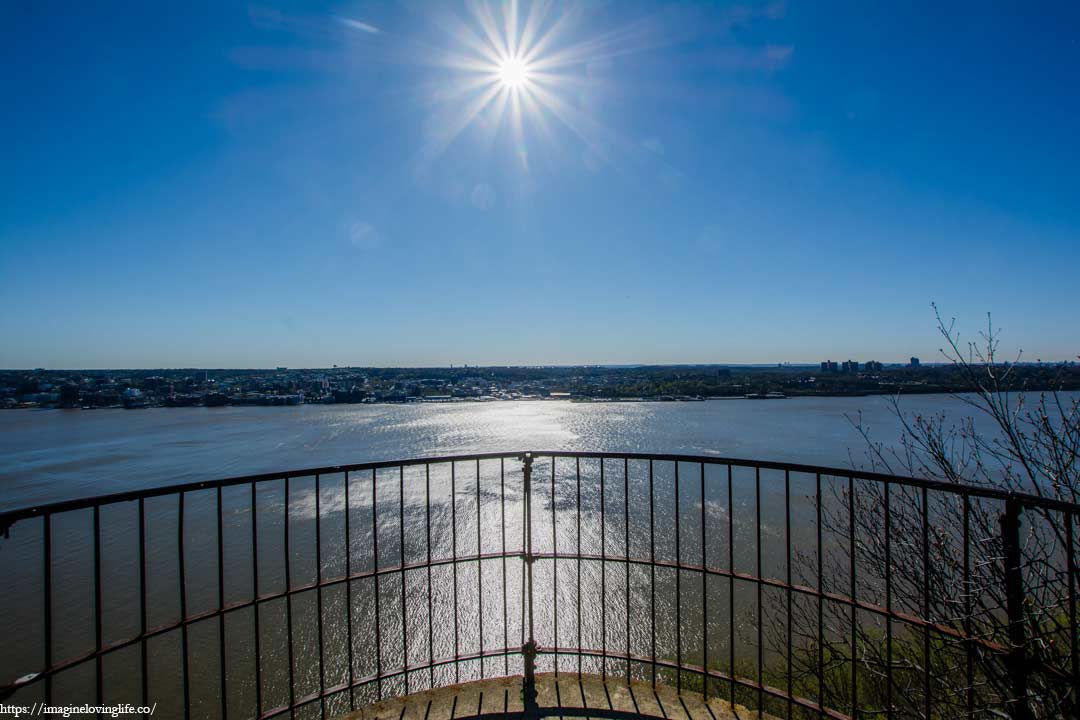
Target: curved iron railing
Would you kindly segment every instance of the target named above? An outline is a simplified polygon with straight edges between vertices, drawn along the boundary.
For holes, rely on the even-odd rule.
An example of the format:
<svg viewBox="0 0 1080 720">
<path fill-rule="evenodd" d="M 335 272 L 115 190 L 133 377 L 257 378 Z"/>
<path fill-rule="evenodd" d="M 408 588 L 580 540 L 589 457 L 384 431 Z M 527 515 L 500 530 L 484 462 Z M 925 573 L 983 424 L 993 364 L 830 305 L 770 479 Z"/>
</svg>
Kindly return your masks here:
<svg viewBox="0 0 1080 720">
<path fill-rule="evenodd" d="M 1075 715 L 1079 688 L 1074 522 L 1080 506 L 1032 495 L 851 470 L 702 456 L 557 451 L 494 453 L 380 462 L 257 475 L 79 499 L 0 514 L 0 572 L 13 581 L 0 593 L 6 649 L 0 661 L 1 702 L 15 706 L 108 705 L 155 706 L 155 717 L 277 717 L 312 711 L 329 718 L 383 698 L 480 677 L 523 674 L 526 715 L 552 715 L 565 710 L 537 706 L 531 680 L 537 671 L 586 673 L 663 683 L 784 717 L 972 717 L 995 712 L 1021 718 Z"/>
</svg>

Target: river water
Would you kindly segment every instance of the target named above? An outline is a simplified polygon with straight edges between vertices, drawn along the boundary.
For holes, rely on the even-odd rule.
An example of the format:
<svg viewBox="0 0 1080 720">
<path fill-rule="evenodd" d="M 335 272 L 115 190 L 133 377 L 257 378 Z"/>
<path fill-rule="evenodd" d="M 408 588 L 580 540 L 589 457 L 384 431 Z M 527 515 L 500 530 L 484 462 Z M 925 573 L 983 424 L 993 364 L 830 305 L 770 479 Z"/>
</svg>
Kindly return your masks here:
<svg viewBox="0 0 1080 720">
<path fill-rule="evenodd" d="M 775 460 L 844 467 L 863 459 L 864 444 L 848 420 L 861 414 L 876 439 L 888 444 L 897 441 L 901 431 L 886 396 L 855 398 L 794 398 L 783 400 L 729 400 L 676 403 L 576 403 L 545 401 L 437 404 L 312 406 L 251 408 L 195 408 L 85 411 L 31 410 L 0 412 L 0 510 L 57 500 L 149 486 L 309 467 L 446 454 L 537 449 L 684 453 Z M 946 412 L 959 419 L 972 411 L 956 398 L 938 395 L 904 397 L 903 409 L 911 414 Z"/>
<path fill-rule="evenodd" d="M 760 459 L 845 467 L 864 458 L 864 442 L 850 421 L 859 417 L 888 446 L 901 434 L 887 397 L 598 404 L 539 402 L 74 411 L 12 411 L 0 413 L 0 509 L 123 490 L 254 473 L 391 459 L 528 449 L 676 453 Z M 146 501 L 147 627 L 167 626 L 181 618 L 181 570 L 187 616 L 217 608 L 219 576 L 226 605 L 270 593 L 293 587 L 325 578 L 425 561 L 430 543 L 432 558 L 520 552 L 523 543 L 521 462 L 507 459 L 386 470 L 348 478 L 348 512 L 344 475 L 298 479 L 261 485 L 253 507 L 250 487 L 229 488 L 221 493 L 223 565 L 219 574 L 216 494 L 212 491 L 187 494 L 182 524 L 176 495 Z M 543 460 L 536 461 L 533 498 L 534 551 L 670 560 L 728 568 L 729 550 L 737 572 L 784 578 L 789 552 L 813 545 L 813 476 L 792 475 L 789 494 L 782 473 L 762 472 L 759 489 L 752 470 L 735 469 L 729 499 L 726 466 L 655 463 L 651 505 L 648 462 Z M 500 558 L 388 573 L 326 588 L 261 603 L 258 615 L 262 711 L 289 700 L 287 613 L 292 615 L 295 698 L 349 681 L 348 642 L 352 632 L 353 679 L 400 667 L 406 654 L 411 668 L 458 655 L 521 647 L 523 564 L 518 557 Z M 542 647 L 582 647 L 648 656 L 655 636 L 657 656 L 727 669 L 733 647 L 740 673 L 768 656 L 757 629 L 781 627 L 757 603 L 755 584 L 696 573 L 609 561 L 548 560 L 535 564 L 535 636 Z M 42 522 L 18 522 L 0 545 L 0 604 L 5 610 L 0 678 L 4 683 L 43 666 L 44 636 Z M 52 524 L 52 662 L 79 656 L 95 645 L 92 512 L 57 515 Z M 182 644 L 188 643 L 192 717 L 217 717 L 220 692 L 218 621 L 214 618 L 154 637 L 147 645 L 149 696 L 161 703 L 156 717 L 183 717 Z M 102 644 L 137 635 L 141 624 L 137 506 L 129 502 L 101 509 Z M 230 612 L 225 623 L 229 717 L 255 715 L 255 615 L 246 608 Z M 520 672 L 521 656 L 491 658 L 408 672 L 382 681 L 384 695 L 475 677 Z M 107 656 L 102 666 L 104 700 L 138 703 L 141 696 L 140 648 L 137 644 Z M 74 703 L 95 700 L 93 661 L 56 675 L 52 695 Z M 913 396 L 901 404 L 911 414 L 945 413 L 956 421 L 970 414 L 970 407 L 948 396 Z M 251 518 L 257 517 L 259 564 L 252 573 Z M 329 699 L 327 717 L 348 708 L 346 694 Z M 381 690 L 376 682 L 356 690 L 363 703 Z M 792 567 L 793 579 L 815 583 L 807 567 Z M 41 682 L 19 694 L 31 702 L 42 694 Z M 600 671 L 606 660 L 587 657 L 582 669 Z M 835 553 L 847 552 L 843 538 L 826 538 Z M 577 656 L 564 655 L 559 668 L 577 670 Z M 622 673 L 626 665 L 607 659 L 607 671 Z M 285 527 L 289 532 L 289 565 L 283 563 Z M 787 497 L 791 497 L 791 530 L 786 532 Z M 318 702 L 298 715 L 318 717 Z M 178 562 L 179 537 L 183 537 L 185 561 Z M 539 667 L 553 668 L 549 654 Z"/>
</svg>

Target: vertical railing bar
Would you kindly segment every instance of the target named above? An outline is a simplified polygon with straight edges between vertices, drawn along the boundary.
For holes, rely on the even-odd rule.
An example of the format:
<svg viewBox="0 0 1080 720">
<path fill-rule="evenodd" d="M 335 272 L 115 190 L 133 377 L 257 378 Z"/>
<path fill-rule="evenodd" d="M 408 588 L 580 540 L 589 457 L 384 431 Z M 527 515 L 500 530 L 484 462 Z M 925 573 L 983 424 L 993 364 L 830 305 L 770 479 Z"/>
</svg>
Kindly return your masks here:
<svg viewBox="0 0 1080 720">
<path fill-rule="evenodd" d="M 459 634 L 458 581 L 457 537 L 456 532 L 456 462 L 451 461 L 451 493 L 450 497 L 451 515 L 452 569 L 452 600 L 454 611 L 454 664 L 455 684 L 460 682 L 460 657 Z"/>
<path fill-rule="evenodd" d="M 855 492 L 854 476 L 848 476 L 849 510 L 849 555 L 851 614 L 850 646 L 851 652 L 851 678 L 852 714 L 853 718 L 858 716 L 857 663 L 857 610 L 856 599 L 857 595 L 856 562 Z"/>
<path fill-rule="evenodd" d="M 533 603 L 533 594 L 534 583 L 533 566 L 534 562 L 532 536 L 532 476 L 533 454 L 525 453 L 523 460 L 523 492 L 524 502 L 523 506 L 524 520 L 523 552 L 524 556 L 523 573 L 527 575 L 528 590 L 523 599 L 523 613 L 527 608 L 528 636 L 527 641 L 523 645 L 524 680 L 523 685 L 523 705 L 527 717 L 538 717 L 537 694 L 535 683 L 535 661 L 537 653 L 535 638 Z M 527 579 L 523 576 L 523 590 Z M 526 629 L 523 621 L 523 635 Z"/>
<path fill-rule="evenodd" d="M 791 720 L 793 713 L 793 704 L 790 698 L 794 695 L 793 686 L 793 620 L 792 565 L 791 520 L 791 490 L 790 471 L 786 469 L 784 474 L 785 488 L 785 530 L 786 552 L 786 601 L 787 617 L 786 638 L 788 651 L 786 657 L 787 690 L 788 694 L 787 707 L 787 719 Z"/>
<path fill-rule="evenodd" d="M 219 635 L 220 707 L 221 718 L 225 720 L 228 715 L 227 701 L 228 695 L 227 689 L 226 654 L 225 607 L 224 575 L 223 500 L 223 491 L 220 485 L 216 489 L 217 516 L 218 564 L 218 585 Z"/>
<path fill-rule="evenodd" d="M 735 572 L 734 549 L 734 522 L 733 485 L 733 470 L 730 463 L 727 467 L 728 536 L 728 554 L 729 624 L 729 668 L 731 677 L 730 692 L 730 703 L 733 709 L 736 705 L 736 688 L 735 645 L 736 641 L 735 630 L 735 591 L 734 578 Z"/>
<path fill-rule="evenodd" d="M 1028 697 L 1028 660 L 1026 656 L 1027 641 L 1025 627 L 1025 609 L 1026 603 L 1023 573 L 1023 559 L 1020 535 L 1022 505 L 1020 500 L 1010 494 L 1005 501 L 1005 512 L 1000 519 L 1001 526 L 1008 626 L 1009 650 L 1005 658 L 1012 694 L 1009 705 L 1009 715 L 1016 720 L 1033 720 L 1034 716 Z"/>
<path fill-rule="evenodd" d="M 433 611 L 432 551 L 431 511 L 430 463 L 425 463 L 425 519 L 426 553 L 427 566 L 426 570 L 428 595 L 427 600 L 428 634 L 429 662 L 429 685 L 434 688 Z"/>
<path fill-rule="evenodd" d="M 254 646 L 256 716 L 262 715 L 262 700 L 261 637 L 259 594 L 258 525 L 257 487 L 256 483 L 252 481 L 250 494 L 251 506 L 252 561 L 253 571 L 252 586 Z"/>
<path fill-rule="evenodd" d="M 383 679 L 382 666 L 381 619 L 380 577 L 379 568 L 378 533 L 379 528 L 378 515 L 377 492 L 377 471 L 374 467 L 371 471 L 372 499 L 372 526 L 373 570 L 375 625 L 376 641 L 375 645 L 377 701 L 382 701 L 382 683 Z"/>
<path fill-rule="evenodd" d="M 681 692 L 682 686 L 682 649 L 681 616 L 681 535 L 680 482 L 679 463 L 676 459 L 674 463 L 674 490 L 675 494 L 674 513 L 675 539 L 675 582 L 676 586 L 675 599 L 676 639 L 676 686 L 677 692 Z"/>
<path fill-rule="evenodd" d="M 883 506 L 884 516 L 885 570 L 886 615 L 885 619 L 886 629 L 886 717 L 890 719 L 893 715 L 893 646 L 892 589 L 892 557 L 891 536 L 892 532 L 891 515 L 891 483 L 887 481 L 883 484 L 884 490 Z M 965 528 L 965 555 L 967 550 L 966 526 Z"/>
<path fill-rule="evenodd" d="M 706 528 L 707 524 L 706 503 L 705 462 L 700 464 L 701 528 L 701 538 L 702 592 L 702 629 L 703 667 L 704 671 L 703 678 L 703 697 L 706 703 L 708 702 L 709 663 L 708 658 L 708 592 L 707 581 L 708 575 L 707 570 L 708 566 L 707 557 L 707 537 Z"/>
<path fill-rule="evenodd" d="M 139 559 L 139 583 L 140 591 L 139 606 L 141 643 L 140 641 L 141 689 L 141 704 L 145 706 L 149 705 L 148 652 L 146 635 L 148 630 L 147 605 L 147 569 L 146 546 L 145 499 L 140 496 L 138 504 Z"/>
<path fill-rule="evenodd" d="M 818 690 L 819 717 L 824 717 L 825 699 L 824 666 L 824 612 L 823 551 L 821 474 L 816 472 L 815 502 L 816 510 L 817 601 L 817 661 L 816 666 Z"/>
<path fill-rule="evenodd" d="M 526 585 L 528 568 L 531 559 L 529 555 L 529 528 L 528 523 L 530 510 L 528 500 L 531 484 L 531 465 L 532 461 L 530 453 L 525 453 L 522 462 L 522 476 L 523 480 L 522 489 L 521 551 L 523 561 L 521 565 L 521 591 L 522 595 L 521 610 L 521 623 L 520 627 L 521 643 L 524 652 L 528 641 L 526 636 L 527 628 L 527 610 Z"/>
<path fill-rule="evenodd" d="M 924 667 L 923 680 L 924 702 L 924 714 L 927 720 L 931 719 L 931 688 L 930 665 L 930 632 L 929 628 L 930 616 L 930 584 L 929 573 L 930 569 L 929 552 L 928 493 L 926 487 L 921 487 L 921 515 L 923 590 L 923 619 L 926 623 L 923 634 L 923 655 Z"/>
<path fill-rule="evenodd" d="M 404 506 L 404 465 L 399 467 L 399 547 L 401 574 L 402 620 L 403 661 L 402 665 L 405 684 L 405 694 L 408 695 L 410 686 L 408 667 L 408 643 L 406 573 Z"/>
<path fill-rule="evenodd" d="M 1073 526 L 1075 519 L 1074 514 L 1070 511 L 1066 511 L 1065 515 L 1066 523 L 1066 533 L 1067 571 L 1070 625 L 1070 649 L 1071 667 L 1073 678 L 1073 707 L 1080 706 L 1080 651 L 1079 643 L 1077 635 L 1077 595 L 1076 591 L 1077 573 L 1075 557 L 1074 534 Z"/>
<path fill-rule="evenodd" d="M 759 715 L 763 712 L 764 698 L 764 684 L 763 673 L 764 669 L 763 628 L 762 546 L 761 535 L 761 492 L 760 467 L 755 465 L 755 526 L 756 538 L 755 542 L 756 552 L 756 595 L 757 611 L 756 615 L 757 635 L 757 651 L 758 711 Z"/>
<path fill-rule="evenodd" d="M 347 674 L 349 686 L 349 700 L 350 710 L 355 710 L 354 681 L 354 657 L 352 623 L 352 593 L 351 548 L 350 516 L 351 512 L 350 493 L 350 481 L 349 470 L 344 472 L 344 526 L 346 558 L 345 562 L 346 588 L 346 617 L 347 657 L 348 665 Z"/>
<path fill-rule="evenodd" d="M 624 551 L 626 559 L 625 568 L 625 614 L 626 664 L 626 679 L 628 686 L 631 681 L 631 665 L 630 620 L 630 539 L 629 524 L 630 520 L 629 511 L 629 485 L 628 458 L 624 458 Z"/>
<path fill-rule="evenodd" d="M 509 656 L 506 651 L 509 647 L 508 630 L 508 614 L 506 548 L 505 477 L 505 458 L 500 458 L 500 522 L 501 530 L 500 537 L 502 556 L 502 595 L 504 635 L 503 648 L 504 674 L 509 675 L 508 661 Z"/>
<path fill-rule="evenodd" d="M 606 614 L 607 603 L 606 590 L 606 534 L 605 511 L 606 507 L 605 492 L 605 459 L 600 457 L 600 518 L 601 552 L 601 590 L 600 595 L 601 617 L 602 677 L 606 683 L 607 673 L 607 647 Z"/>
<path fill-rule="evenodd" d="M 93 507 L 93 524 L 94 582 L 95 612 L 94 629 L 96 656 L 95 661 L 95 690 L 96 702 L 97 706 L 102 706 L 103 692 L 104 672 L 102 651 L 103 647 L 103 627 L 101 553 L 101 538 L 100 505 L 96 504 Z"/>
<path fill-rule="evenodd" d="M 577 524 L 576 533 L 577 557 L 576 561 L 577 583 L 577 603 L 577 643 L 578 653 L 577 662 L 579 676 L 582 672 L 582 609 L 581 586 L 582 582 L 581 537 L 582 528 L 581 497 L 581 476 L 580 457 L 575 457 L 576 483 L 576 520 Z"/>
<path fill-rule="evenodd" d="M 317 628 L 318 651 L 319 659 L 320 717 L 326 718 L 326 705 L 325 690 L 326 686 L 325 671 L 323 618 L 324 609 L 322 561 L 321 548 L 321 478 L 318 472 L 315 476 L 315 550 L 316 572 Z"/>
<path fill-rule="evenodd" d="M 476 491 L 477 513 L 477 573 L 479 641 L 479 652 L 480 678 L 484 679 L 484 633 L 483 610 L 483 595 L 482 562 L 480 558 L 482 554 L 481 517 L 481 483 L 480 460 L 476 458 Z"/>
<path fill-rule="evenodd" d="M 177 529 L 180 605 L 180 618 L 183 623 L 181 630 L 181 654 L 183 685 L 183 712 L 185 718 L 190 718 L 190 678 L 188 656 L 188 634 L 186 578 L 184 543 L 184 525 L 185 493 L 181 491 L 178 495 L 178 518 Z"/>
<path fill-rule="evenodd" d="M 555 677 L 558 678 L 559 666 L 558 650 L 559 646 L 558 621 L 558 600 L 559 590 L 557 569 L 558 561 L 557 557 L 558 553 L 557 519 L 556 504 L 556 459 L 553 455 L 551 459 L 551 498 L 552 520 L 552 537 L 553 607 L 553 660 Z"/>
<path fill-rule="evenodd" d="M 966 659 L 966 680 L 965 695 L 967 712 L 969 717 L 974 717 L 974 648 L 972 642 L 972 600 L 971 596 L 972 586 L 970 556 L 970 496 L 964 492 L 962 498 L 963 570 L 963 582 L 965 653 Z"/>
<path fill-rule="evenodd" d="M 285 559 L 284 568 L 286 599 L 287 657 L 289 673 L 289 699 L 290 717 L 295 704 L 295 670 L 292 613 L 291 570 L 290 506 L 291 484 L 291 478 L 287 475 L 284 479 L 284 543 Z"/>
<path fill-rule="evenodd" d="M 651 671 L 653 688 L 655 689 L 657 681 L 657 641 L 656 618 L 656 600 L 655 596 L 656 578 L 655 522 L 654 471 L 653 459 L 649 459 L 649 527 L 650 549 L 650 606 L 651 658 L 652 664 Z"/>
<path fill-rule="evenodd" d="M 52 579 L 52 513 L 46 513 L 43 517 L 43 585 L 44 595 L 43 599 L 44 629 L 44 665 L 47 670 L 52 670 Z M 50 671 L 45 678 L 45 702 L 51 706 L 53 697 L 53 676 Z M 144 636 L 142 643 L 145 649 L 146 640 Z"/>
</svg>

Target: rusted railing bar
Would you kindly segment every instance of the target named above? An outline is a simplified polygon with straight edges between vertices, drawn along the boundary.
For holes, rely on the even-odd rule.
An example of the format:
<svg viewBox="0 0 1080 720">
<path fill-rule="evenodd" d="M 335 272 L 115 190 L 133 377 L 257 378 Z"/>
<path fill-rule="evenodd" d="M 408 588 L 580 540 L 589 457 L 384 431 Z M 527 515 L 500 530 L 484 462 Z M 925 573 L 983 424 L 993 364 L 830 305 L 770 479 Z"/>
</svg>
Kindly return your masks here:
<svg viewBox="0 0 1080 720">
<path fill-rule="evenodd" d="M 728 545 L 728 560 L 729 622 L 729 668 L 734 679 L 735 669 L 736 643 L 735 624 L 735 594 L 734 581 L 736 576 L 734 554 L 734 525 L 735 511 L 733 499 L 733 467 L 728 463 L 727 468 Z M 732 707 L 736 707 L 736 684 L 733 679 L 730 685 L 729 700 Z"/>
<path fill-rule="evenodd" d="M 147 606 L 147 563 L 145 501 L 140 498 L 137 505 L 138 519 L 139 549 L 139 595 L 140 651 L 140 666 L 141 670 L 140 685 L 140 692 L 141 704 L 144 706 L 148 705 L 149 691 L 149 662 L 146 636 L 148 627 Z"/>
<path fill-rule="evenodd" d="M 353 618 L 352 603 L 352 580 L 345 580 L 345 606 L 346 639 L 347 647 L 346 656 L 348 665 L 347 670 L 347 675 L 350 684 L 349 701 L 350 710 L 355 710 L 355 699 L 354 694 L 351 690 L 351 685 L 354 678 Z M 345 573 L 346 579 L 351 575 L 352 559 L 351 526 L 350 520 L 351 512 L 351 480 L 349 471 L 344 472 L 344 525 L 345 547 Z"/>
<path fill-rule="evenodd" d="M 677 567 L 675 571 L 676 590 L 675 595 L 676 643 L 676 662 L 680 669 L 676 671 L 676 688 L 680 693 L 682 689 L 682 638 L 681 615 L 681 579 L 682 571 Z M 681 563 L 681 541 L 680 485 L 679 462 L 674 463 L 674 480 L 675 502 L 674 516 L 675 534 L 675 553 L 676 567 Z"/>
<path fill-rule="evenodd" d="M 322 518 L 321 513 L 321 476 L 317 474 L 315 478 L 314 494 L 315 526 L 315 548 L 316 580 L 317 629 L 318 656 L 319 668 L 319 686 L 321 692 L 326 686 L 326 677 L 323 622 L 324 610 L 324 604 L 322 580 L 322 555 L 321 546 L 322 542 L 321 531 Z M 326 717 L 326 705 L 324 700 L 321 704 L 321 711 L 322 717 Z"/>
<path fill-rule="evenodd" d="M 629 528 L 630 524 L 629 503 L 629 473 L 628 460 L 624 458 L 623 469 L 624 475 L 624 551 L 626 556 L 630 557 L 630 533 Z M 625 603 L 624 608 L 626 652 L 629 654 L 631 650 L 630 617 L 631 596 L 630 581 L 630 564 L 626 562 L 624 566 L 625 574 Z M 626 681 L 629 685 L 631 679 L 631 664 L 626 662 Z"/>
<path fill-rule="evenodd" d="M 758 690 L 758 709 L 762 708 L 764 703 L 763 692 L 764 668 L 763 617 L 763 585 L 759 581 L 756 585 L 756 612 L 755 621 L 757 633 L 757 676 L 759 685 Z M 761 487 L 760 468 L 755 468 L 755 532 L 756 576 L 760 578 L 763 572 L 762 559 Z"/>
<path fill-rule="evenodd" d="M 826 704 L 825 696 L 826 688 L 824 680 L 824 624 L 823 620 L 825 599 L 824 586 L 824 568 L 822 522 L 822 478 L 820 473 L 815 473 L 816 549 L 817 571 L 816 577 L 817 615 L 817 657 L 816 670 L 818 690 L 818 706 L 824 708 Z"/>
<path fill-rule="evenodd" d="M 600 462 L 599 488 L 600 506 L 599 516 L 600 520 L 601 559 L 600 568 L 600 591 L 601 631 L 602 645 L 606 653 L 607 643 L 607 624 L 606 620 L 607 606 L 606 581 L 607 562 L 606 541 L 606 510 L 605 487 L 605 461 L 601 457 Z M 607 664 L 606 654 L 602 661 L 601 676 L 606 682 L 608 662 Z"/>
<path fill-rule="evenodd" d="M 705 465 L 703 462 L 700 466 L 700 488 L 701 554 L 702 566 L 706 568 L 708 564 L 707 555 L 707 533 Z M 707 585 L 708 575 L 702 571 L 701 576 L 702 608 L 702 635 L 703 667 L 708 668 L 709 664 L 708 641 L 708 626 L 709 622 L 708 607 L 708 589 Z M 707 703 L 709 695 L 708 677 L 703 679 L 703 696 Z M 627 564 L 627 573 L 629 577 L 629 564 Z M 626 553 L 629 557 L 629 548 Z"/>
<path fill-rule="evenodd" d="M 963 575 L 962 586 L 964 613 L 963 623 L 964 635 L 970 638 L 972 634 L 972 589 L 970 547 L 970 497 L 964 496 L 962 502 L 962 553 Z M 970 641 L 964 641 L 966 663 L 965 672 L 965 698 L 966 710 L 969 717 L 974 717 L 974 694 L 975 690 L 974 665 L 974 647 Z M 889 543 L 889 528 L 886 527 L 886 543 Z"/>
<path fill-rule="evenodd" d="M 431 496 L 430 465 L 425 465 L 425 525 L 427 570 L 426 568 L 428 592 L 427 604 L 429 664 L 434 661 L 433 598 L 434 594 L 432 571 L 432 541 L 431 518 Z M 433 669 L 429 674 L 429 683 L 433 688 L 435 684 Z"/>
<path fill-rule="evenodd" d="M 893 664 L 892 574 L 891 514 L 890 504 L 891 500 L 891 485 L 887 483 L 883 487 L 884 537 L 885 569 L 885 608 L 887 613 L 885 618 L 886 632 L 886 718 L 893 718 L 893 685 L 894 681 Z M 965 525 L 965 554 L 967 542 Z M 970 631 L 964 631 L 969 635 Z"/>
<path fill-rule="evenodd" d="M 559 670 L 557 647 L 559 643 L 559 628 L 558 621 L 559 617 L 558 600 L 559 593 L 558 576 L 558 558 L 552 560 L 552 571 L 553 575 L 552 586 L 553 609 L 552 613 L 553 619 L 553 645 L 556 649 L 554 656 L 554 671 L 557 678 Z M 552 547 L 553 553 L 557 555 L 558 545 L 557 520 L 556 489 L 556 458 L 551 458 L 551 482 L 550 486 Z"/>
<path fill-rule="evenodd" d="M 95 674 L 95 699 L 97 705 L 101 705 L 103 700 L 104 674 L 103 658 L 101 651 L 103 644 L 103 599 L 101 544 L 101 533 L 100 506 L 94 506 L 93 511 L 93 584 L 95 613 L 94 614 L 94 639 L 96 651 Z"/>
<path fill-rule="evenodd" d="M 477 592 L 478 614 L 478 648 L 482 653 L 484 645 L 484 615 L 483 592 L 483 561 L 477 561 Z M 476 535 L 478 556 L 482 551 L 482 523 L 481 474 L 480 461 L 478 458 L 475 465 L 476 475 L 476 503 L 477 507 L 476 516 L 477 526 Z M 480 668 L 480 678 L 485 677 L 484 672 L 483 658 L 479 660 Z"/>
<path fill-rule="evenodd" d="M 577 644 L 580 648 L 582 644 L 583 619 L 582 608 L 582 595 L 581 591 L 582 579 L 581 541 L 582 525 L 581 492 L 581 475 L 580 458 L 575 458 L 576 486 L 576 569 L 577 579 L 576 596 L 577 622 L 576 626 L 577 634 Z M 578 655 L 578 674 L 582 674 L 582 657 Z"/>
<path fill-rule="evenodd" d="M 506 534 L 507 530 L 506 521 L 505 472 L 505 460 L 500 457 L 500 524 L 501 528 L 500 539 L 502 556 L 501 560 L 502 568 L 502 603 L 503 625 L 503 643 L 504 647 L 509 644 L 508 615 L 508 592 L 506 552 Z M 504 674 L 509 674 L 508 656 L 504 656 Z M 430 618 L 430 605 L 429 607 L 429 620 Z"/>
<path fill-rule="evenodd" d="M 852 708 L 851 717 L 858 717 L 858 666 L 857 643 L 858 616 L 857 603 L 856 556 L 857 539 L 855 519 L 855 482 L 853 476 L 848 476 L 848 485 L 849 535 L 850 596 L 853 601 L 851 605 L 850 634 L 850 680 Z"/>
<path fill-rule="evenodd" d="M 285 596 L 286 614 L 287 654 L 288 672 L 288 693 L 290 705 L 295 704 L 295 672 L 294 649 L 292 614 L 292 592 Z M 291 556 L 290 511 L 290 495 L 291 485 L 290 478 L 286 475 L 284 482 L 284 576 L 286 592 L 291 590 Z"/>
<path fill-rule="evenodd" d="M 650 569 L 650 619 L 651 655 L 654 660 L 651 664 L 651 680 L 654 689 L 657 683 L 657 672 L 658 666 L 655 660 L 657 655 L 656 604 L 656 578 L 655 515 L 654 468 L 654 463 L 650 458 L 648 469 L 649 495 L 649 522 L 650 556 L 648 565 Z"/>
<path fill-rule="evenodd" d="M 181 664 L 184 704 L 183 712 L 185 719 L 190 718 L 190 679 L 188 653 L 187 593 L 186 588 L 186 574 L 184 525 L 185 493 L 181 492 L 178 496 L 178 514 L 177 527 L 178 561 L 180 601 L 180 616 L 182 623 L 180 628 L 181 636 Z"/>
<path fill-rule="evenodd" d="M 794 648 L 793 635 L 793 592 L 791 588 L 793 583 L 792 562 L 791 515 L 791 486 L 790 471 L 784 472 L 785 524 L 785 545 L 786 555 L 785 559 L 786 577 L 786 643 L 788 648 Z M 793 653 L 789 651 L 786 655 L 786 680 L 789 694 L 793 687 Z M 789 701 L 786 706 L 788 720 L 792 720 L 793 710 L 793 704 Z"/>
<path fill-rule="evenodd" d="M 409 657 L 408 648 L 408 609 L 406 579 L 407 572 L 402 569 L 400 586 L 401 592 L 401 613 L 402 643 L 403 651 L 402 662 L 403 666 L 407 666 Z M 400 564 L 404 568 L 406 564 L 405 534 L 404 467 L 399 465 L 399 542 Z M 409 674 L 405 673 L 404 678 L 406 696 L 410 693 Z"/>
<path fill-rule="evenodd" d="M 224 611 L 225 602 L 224 541 L 223 500 L 221 486 L 216 489 L 217 531 L 217 557 L 218 609 Z M 219 674 L 219 689 L 220 715 L 223 720 L 227 720 L 228 714 L 228 699 L 227 680 L 225 615 L 223 611 L 218 618 Z M 322 623 L 320 614 L 320 634 Z"/>
<path fill-rule="evenodd" d="M 253 619 L 253 637 L 255 676 L 255 692 L 256 714 L 262 713 L 262 668 L 261 645 L 261 626 L 258 600 L 259 594 L 259 568 L 257 483 L 252 482 L 250 488 L 251 526 L 252 560 L 252 598 L 249 605 L 252 609 Z"/>
<path fill-rule="evenodd" d="M 373 573 L 375 622 L 375 652 L 377 683 L 377 699 L 382 701 L 382 654 L 381 631 L 381 614 L 380 599 L 378 535 L 379 525 L 378 520 L 377 483 L 378 485 L 377 469 L 371 468 L 372 526 Z"/>
</svg>

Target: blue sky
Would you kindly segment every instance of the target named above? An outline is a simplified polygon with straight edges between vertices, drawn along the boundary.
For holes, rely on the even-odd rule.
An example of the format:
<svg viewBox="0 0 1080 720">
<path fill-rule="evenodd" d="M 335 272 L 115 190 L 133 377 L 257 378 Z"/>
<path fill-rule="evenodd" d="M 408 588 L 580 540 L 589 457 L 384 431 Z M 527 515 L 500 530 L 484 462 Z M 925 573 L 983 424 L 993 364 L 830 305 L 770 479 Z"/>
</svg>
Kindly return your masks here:
<svg viewBox="0 0 1080 720">
<path fill-rule="evenodd" d="M 1079 5 L 1007 3 L 611 3 L 519 5 L 518 30 L 534 12 L 539 47 L 529 87 L 504 87 L 483 52 L 485 16 L 501 30 L 508 4 L 276 3 L 5 3 L 3 9 L 3 172 L 0 176 L 0 367 L 235 367 L 360 365 L 747 362 L 936 358 L 931 300 L 973 335 L 990 310 L 1005 333 L 1003 349 L 1046 360 L 1077 357 L 1077 275 L 1080 270 Z M 486 88 L 497 98 L 470 119 Z"/>
</svg>

